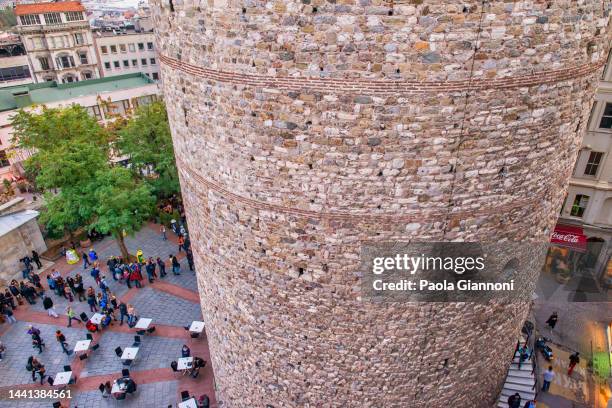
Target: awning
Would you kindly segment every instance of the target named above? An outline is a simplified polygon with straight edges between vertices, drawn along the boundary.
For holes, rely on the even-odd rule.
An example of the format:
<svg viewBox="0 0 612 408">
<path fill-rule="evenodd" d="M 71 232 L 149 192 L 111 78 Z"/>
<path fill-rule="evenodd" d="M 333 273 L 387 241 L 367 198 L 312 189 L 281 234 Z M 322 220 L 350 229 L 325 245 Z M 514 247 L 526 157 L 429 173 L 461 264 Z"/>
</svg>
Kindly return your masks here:
<svg viewBox="0 0 612 408">
<path fill-rule="evenodd" d="M 557 224 L 549 242 L 555 245 L 566 247 L 579 252 L 586 252 L 587 242 L 587 237 L 585 236 L 582 227 Z"/>
</svg>

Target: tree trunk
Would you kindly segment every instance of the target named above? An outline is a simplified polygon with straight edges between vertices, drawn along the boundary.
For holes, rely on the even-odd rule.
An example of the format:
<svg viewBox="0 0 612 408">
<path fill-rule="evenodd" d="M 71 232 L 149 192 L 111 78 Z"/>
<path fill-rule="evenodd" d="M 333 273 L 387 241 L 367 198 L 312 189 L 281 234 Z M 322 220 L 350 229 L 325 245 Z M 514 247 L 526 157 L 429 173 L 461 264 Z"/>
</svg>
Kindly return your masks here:
<svg viewBox="0 0 612 408">
<path fill-rule="evenodd" d="M 123 233 L 122 231 L 119 231 L 115 233 L 115 238 L 118 245 L 120 249 L 124 262 L 129 262 L 129 255 L 128 250 L 125 244 Z"/>
</svg>

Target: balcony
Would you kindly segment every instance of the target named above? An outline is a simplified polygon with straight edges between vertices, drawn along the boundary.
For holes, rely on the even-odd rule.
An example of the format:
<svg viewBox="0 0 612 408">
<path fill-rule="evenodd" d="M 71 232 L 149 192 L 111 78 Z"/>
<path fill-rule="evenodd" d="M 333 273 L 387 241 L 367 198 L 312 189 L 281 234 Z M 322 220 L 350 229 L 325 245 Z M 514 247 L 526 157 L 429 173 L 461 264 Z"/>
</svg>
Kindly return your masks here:
<svg viewBox="0 0 612 408">
<path fill-rule="evenodd" d="M 38 25 L 30 25 L 24 26 L 20 25 L 16 27 L 18 33 L 22 35 L 34 33 L 45 32 L 65 31 L 69 30 L 80 29 L 90 29 L 89 23 L 86 21 L 76 21 L 70 22 L 57 24 L 45 25 L 42 24 Z"/>
</svg>

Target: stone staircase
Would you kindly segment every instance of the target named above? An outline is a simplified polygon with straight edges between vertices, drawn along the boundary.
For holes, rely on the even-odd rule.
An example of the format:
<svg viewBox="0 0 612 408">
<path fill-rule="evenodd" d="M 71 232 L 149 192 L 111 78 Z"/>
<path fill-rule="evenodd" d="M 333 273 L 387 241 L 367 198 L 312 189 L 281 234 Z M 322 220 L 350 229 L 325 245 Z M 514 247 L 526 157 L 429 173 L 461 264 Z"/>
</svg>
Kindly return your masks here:
<svg viewBox="0 0 612 408">
<path fill-rule="evenodd" d="M 497 408 L 508 408 L 507 400 L 512 395 L 518 392 L 521 397 L 521 408 L 527 400 L 535 399 L 536 389 L 534 389 L 535 381 L 535 376 L 533 373 L 533 363 L 531 359 L 523 362 L 520 369 L 518 368 L 519 356 L 518 350 L 516 353 L 509 369 L 503 389 L 498 399 Z M 525 340 L 522 335 L 519 341 L 521 347 L 525 344 Z M 532 350 L 532 359 L 536 358 L 535 354 Z"/>
</svg>

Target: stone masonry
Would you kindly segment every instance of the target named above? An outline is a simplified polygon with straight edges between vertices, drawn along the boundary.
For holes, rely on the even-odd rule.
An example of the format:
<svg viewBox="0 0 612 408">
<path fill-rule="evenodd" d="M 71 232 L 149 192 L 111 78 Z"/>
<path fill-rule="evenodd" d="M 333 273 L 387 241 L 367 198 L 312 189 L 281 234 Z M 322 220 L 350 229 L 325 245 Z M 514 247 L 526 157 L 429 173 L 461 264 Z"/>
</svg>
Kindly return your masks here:
<svg viewBox="0 0 612 408">
<path fill-rule="evenodd" d="M 362 241 L 505 241 L 547 242 L 561 206 L 600 72 L 609 52 L 608 1 L 576 0 L 477 1 L 473 0 L 202 0 L 156 0 L 152 1 L 164 87 L 199 276 L 199 287 L 218 391 L 217 400 L 228 407 L 352 407 L 492 407 L 503 383 L 515 342 L 529 306 L 519 303 L 372 303 L 361 299 L 359 256 Z M 534 285 L 541 260 L 528 249 L 517 252 L 519 274 Z"/>
</svg>

